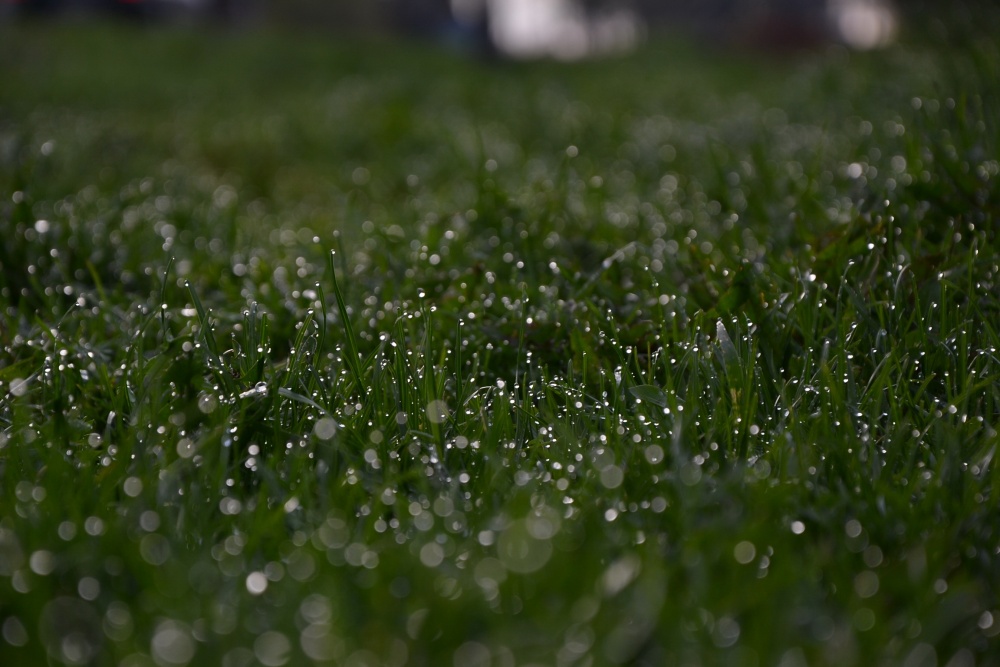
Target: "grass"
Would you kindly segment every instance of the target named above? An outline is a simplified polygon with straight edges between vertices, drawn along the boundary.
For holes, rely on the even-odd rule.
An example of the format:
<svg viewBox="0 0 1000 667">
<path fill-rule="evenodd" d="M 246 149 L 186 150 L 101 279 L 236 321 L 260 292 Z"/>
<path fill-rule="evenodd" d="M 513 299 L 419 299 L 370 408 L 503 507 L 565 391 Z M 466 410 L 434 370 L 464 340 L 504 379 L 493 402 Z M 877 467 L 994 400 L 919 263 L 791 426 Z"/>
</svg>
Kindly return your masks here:
<svg viewBox="0 0 1000 667">
<path fill-rule="evenodd" d="M 996 43 L 974 37 L 953 51 L 915 40 L 872 55 L 833 50 L 792 59 L 702 53 L 675 42 L 653 43 L 629 58 L 576 65 L 477 63 L 414 44 L 331 42 L 318 37 L 58 26 L 4 26 L 0 38 L 0 264 L 0 656 L 2 663 L 144 666 L 243 665 L 986 665 L 1000 661 L 998 413 L 998 66 Z"/>
</svg>

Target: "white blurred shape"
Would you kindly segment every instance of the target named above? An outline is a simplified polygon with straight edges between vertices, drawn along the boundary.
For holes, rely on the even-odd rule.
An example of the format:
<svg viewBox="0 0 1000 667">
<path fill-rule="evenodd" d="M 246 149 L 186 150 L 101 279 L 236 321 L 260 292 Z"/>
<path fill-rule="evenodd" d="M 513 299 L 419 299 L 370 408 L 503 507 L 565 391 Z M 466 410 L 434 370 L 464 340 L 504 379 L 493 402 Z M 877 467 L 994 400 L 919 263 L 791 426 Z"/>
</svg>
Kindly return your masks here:
<svg viewBox="0 0 1000 667">
<path fill-rule="evenodd" d="M 588 15 L 578 3 L 571 0 L 486 0 L 485 8 L 489 13 L 491 37 L 500 51 L 509 56 L 525 58 L 552 57 L 563 60 L 575 60 L 589 56 L 629 50 L 637 43 L 640 32 L 639 19 L 634 13 L 623 9 Z M 474 0 L 451 0 L 456 17 L 468 16 L 473 10 Z"/>
<path fill-rule="evenodd" d="M 831 0 L 829 7 L 831 18 L 840 38 L 850 47 L 861 50 L 868 50 L 886 46 L 894 40 L 898 29 L 898 19 L 896 13 L 888 3 L 882 0 Z"/>
</svg>

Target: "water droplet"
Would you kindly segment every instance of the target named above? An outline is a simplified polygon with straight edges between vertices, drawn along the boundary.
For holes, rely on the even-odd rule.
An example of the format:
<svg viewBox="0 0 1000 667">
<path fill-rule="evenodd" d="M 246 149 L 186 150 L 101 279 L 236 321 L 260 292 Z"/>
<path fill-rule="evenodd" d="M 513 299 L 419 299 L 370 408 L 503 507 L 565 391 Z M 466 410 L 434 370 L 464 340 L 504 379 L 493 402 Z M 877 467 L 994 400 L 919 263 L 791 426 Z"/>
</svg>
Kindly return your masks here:
<svg viewBox="0 0 1000 667">
<path fill-rule="evenodd" d="M 656 443 L 645 448 L 644 455 L 647 461 L 651 464 L 657 464 L 663 461 L 665 453 L 662 447 Z"/>
<path fill-rule="evenodd" d="M 609 490 L 618 488 L 624 482 L 624 473 L 622 469 L 615 465 L 608 465 L 603 468 L 600 473 L 600 480 L 603 486 Z"/>
<path fill-rule="evenodd" d="M 50 551 L 44 550 L 39 550 L 32 553 L 29 559 L 29 566 L 34 573 L 40 576 L 46 576 L 52 573 L 55 568 L 55 560 L 54 556 Z"/>
<path fill-rule="evenodd" d="M 196 647 L 189 628 L 185 624 L 171 620 L 167 620 L 160 623 L 155 630 L 150 645 L 150 652 L 158 665 L 169 667 L 182 667 L 190 663 L 195 654 Z"/>
<path fill-rule="evenodd" d="M 240 399 L 244 399 L 259 396 L 266 396 L 268 392 L 268 387 L 266 383 L 260 382 L 253 387 L 243 392 L 239 396 Z"/>
<path fill-rule="evenodd" d="M 610 597 L 616 595 L 627 587 L 639 574 L 641 570 L 641 560 L 633 554 L 629 554 L 613 562 L 603 573 L 601 581 L 605 596 Z"/>
<path fill-rule="evenodd" d="M 530 531 L 524 521 L 514 521 L 500 534 L 497 544 L 498 555 L 505 568 L 510 571 L 525 574 L 538 571 L 547 563 L 552 554 L 553 548 L 550 541 L 537 539 Z"/>
<path fill-rule="evenodd" d="M 741 541 L 735 546 L 733 554 L 735 559 L 738 563 L 746 565 L 752 562 L 756 555 L 756 549 L 754 544 L 749 541 Z"/>
<path fill-rule="evenodd" d="M 424 545 L 420 551 L 420 556 L 421 563 L 428 567 L 432 568 L 436 567 L 442 563 L 444 559 L 444 551 L 442 547 L 435 542 L 431 542 Z"/>
<path fill-rule="evenodd" d="M 27 644 L 29 640 L 29 636 L 26 629 L 19 619 L 15 616 L 11 616 L 6 618 L 0 630 L 0 634 L 9 645 L 17 647 L 21 647 Z"/>
<path fill-rule="evenodd" d="M 438 424 L 444 423 L 449 418 L 449 410 L 446 402 L 442 400 L 431 400 L 426 407 L 426 413 L 428 418 L 431 423 Z"/>
<path fill-rule="evenodd" d="M 870 570 L 865 570 L 858 574 L 854 580 L 854 588 L 859 597 L 865 599 L 873 596 L 879 591 L 879 578 L 877 574 Z"/>
<path fill-rule="evenodd" d="M 333 438 L 337 430 L 337 424 L 335 420 L 329 417 L 323 417 L 314 424 L 313 431 L 314 435 L 320 440 L 327 441 Z"/>
<path fill-rule="evenodd" d="M 11 380 L 9 386 L 9 390 L 12 395 L 18 397 L 24 396 L 27 392 L 30 381 L 23 378 L 16 378 Z"/>
<path fill-rule="evenodd" d="M 211 414 L 218 406 L 218 400 L 216 396 L 212 394 L 202 394 L 198 400 L 198 409 L 204 414 Z"/>
<path fill-rule="evenodd" d="M 256 596 L 264 593 L 268 586 L 268 580 L 265 574 L 259 571 L 253 571 L 246 578 L 245 584 L 249 593 Z"/>
</svg>

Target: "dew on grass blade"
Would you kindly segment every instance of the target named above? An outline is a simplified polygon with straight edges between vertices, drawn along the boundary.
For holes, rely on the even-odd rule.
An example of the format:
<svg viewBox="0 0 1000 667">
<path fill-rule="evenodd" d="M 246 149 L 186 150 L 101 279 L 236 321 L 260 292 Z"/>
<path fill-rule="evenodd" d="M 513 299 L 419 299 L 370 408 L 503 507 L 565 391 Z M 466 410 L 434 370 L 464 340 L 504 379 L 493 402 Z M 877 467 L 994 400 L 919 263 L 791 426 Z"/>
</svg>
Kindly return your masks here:
<svg viewBox="0 0 1000 667">
<path fill-rule="evenodd" d="M 661 388 L 651 385 L 636 385 L 629 388 L 629 392 L 639 401 L 653 404 L 663 408 L 667 407 L 667 395 Z"/>
<path fill-rule="evenodd" d="M 10 381 L 9 388 L 10 394 L 16 397 L 24 396 L 27 392 L 29 387 L 29 380 L 22 378 L 15 378 Z"/>
<path fill-rule="evenodd" d="M 658 464 L 664 460 L 665 453 L 662 447 L 657 444 L 653 444 L 646 447 L 644 451 L 644 455 L 647 461 L 651 464 Z"/>
<path fill-rule="evenodd" d="M 426 407 L 426 414 L 430 422 L 434 424 L 440 424 L 446 422 L 449 416 L 449 410 L 447 404 L 444 400 L 431 400 Z"/>
<path fill-rule="evenodd" d="M 218 406 L 218 398 L 213 394 L 202 394 L 198 400 L 198 409 L 204 414 L 212 414 Z"/>
<path fill-rule="evenodd" d="M 196 444 L 189 438 L 181 438 L 176 445 L 176 451 L 178 456 L 182 459 L 188 459 L 194 456 L 197 450 Z"/>
<path fill-rule="evenodd" d="M 269 388 L 265 382 L 259 382 L 253 387 L 240 393 L 238 398 L 242 399 L 265 396 L 268 394 Z"/>
</svg>

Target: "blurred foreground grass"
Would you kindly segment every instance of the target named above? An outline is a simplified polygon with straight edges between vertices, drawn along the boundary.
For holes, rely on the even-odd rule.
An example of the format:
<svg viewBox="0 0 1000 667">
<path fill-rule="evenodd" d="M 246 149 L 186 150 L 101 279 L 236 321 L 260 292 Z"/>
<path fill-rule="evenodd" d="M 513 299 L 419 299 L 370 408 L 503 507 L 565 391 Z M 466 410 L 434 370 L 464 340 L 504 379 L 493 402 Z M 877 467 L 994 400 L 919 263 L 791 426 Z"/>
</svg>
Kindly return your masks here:
<svg viewBox="0 0 1000 667">
<path fill-rule="evenodd" d="M 64 26 L 4 26 L 0 32 L 0 339 L 0 662 L 13 665 L 456 665 L 981 665 L 997 663 L 1000 472 L 995 462 L 998 410 L 998 54 L 995 42 L 974 39 L 952 52 L 909 43 L 875 55 L 832 51 L 790 58 L 702 53 L 682 44 L 656 43 L 625 59 L 574 65 L 474 62 L 416 44 L 347 42 L 291 36 Z"/>
</svg>

